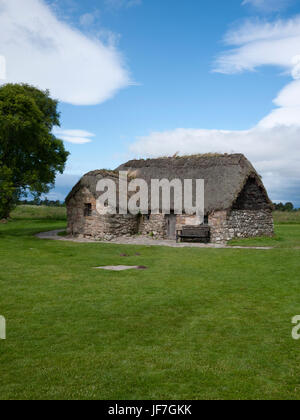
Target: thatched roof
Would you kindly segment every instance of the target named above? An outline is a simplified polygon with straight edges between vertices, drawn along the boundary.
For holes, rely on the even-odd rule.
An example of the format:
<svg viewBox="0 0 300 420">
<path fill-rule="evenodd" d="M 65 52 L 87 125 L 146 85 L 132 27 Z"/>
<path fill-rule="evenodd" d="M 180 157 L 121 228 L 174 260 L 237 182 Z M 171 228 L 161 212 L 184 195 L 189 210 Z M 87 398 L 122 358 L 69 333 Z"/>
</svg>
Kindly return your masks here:
<svg viewBox="0 0 300 420">
<path fill-rule="evenodd" d="M 231 208 L 246 184 L 249 178 L 252 178 L 264 194 L 266 199 L 266 205 L 271 208 L 272 204 L 268 196 L 260 177 L 250 162 L 241 154 L 226 154 L 224 155 L 212 154 L 206 155 L 198 155 L 168 158 L 162 158 L 142 160 L 132 160 L 122 165 L 114 171 L 96 171 L 90 172 L 83 177 L 73 189 L 66 199 L 67 201 L 81 188 L 85 186 L 96 196 L 96 186 L 99 179 L 106 177 L 118 178 L 118 171 L 128 171 L 130 177 L 145 179 L 150 186 L 151 179 L 166 179 L 170 180 L 177 179 L 205 179 L 205 212 L 209 213 L 215 210 L 226 210 Z"/>
<path fill-rule="evenodd" d="M 119 177 L 119 172 L 117 171 L 105 170 L 96 170 L 94 171 L 89 172 L 82 177 L 73 188 L 66 198 L 66 202 L 67 202 L 80 190 L 86 187 L 96 198 L 96 187 L 99 180 L 107 178 L 115 179 L 117 182 Z"/>
<path fill-rule="evenodd" d="M 91 171 L 84 175 L 77 183 L 73 188 L 66 198 L 66 203 L 73 197 L 74 197 L 77 192 L 85 188 L 87 188 L 92 195 L 96 198 L 100 195 L 97 193 L 96 189 L 98 182 L 103 179 L 110 179 L 114 181 L 116 185 L 117 199 L 117 206 L 119 202 L 119 170 L 112 171 L 114 170 L 107 170 L 99 170 Z M 128 173 L 128 182 L 133 178 Z"/>
<path fill-rule="evenodd" d="M 267 205 L 272 206 L 260 177 L 250 162 L 241 154 L 207 154 L 205 155 L 196 155 L 168 158 L 162 158 L 142 160 L 132 160 L 120 166 L 117 170 L 127 170 L 131 176 L 144 179 L 149 183 L 151 179 L 166 179 L 171 180 L 176 178 L 181 180 L 188 179 L 205 179 L 205 212 L 209 213 L 215 210 L 225 210 L 230 209 L 245 186 L 251 176 L 265 195 Z"/>
</svg>

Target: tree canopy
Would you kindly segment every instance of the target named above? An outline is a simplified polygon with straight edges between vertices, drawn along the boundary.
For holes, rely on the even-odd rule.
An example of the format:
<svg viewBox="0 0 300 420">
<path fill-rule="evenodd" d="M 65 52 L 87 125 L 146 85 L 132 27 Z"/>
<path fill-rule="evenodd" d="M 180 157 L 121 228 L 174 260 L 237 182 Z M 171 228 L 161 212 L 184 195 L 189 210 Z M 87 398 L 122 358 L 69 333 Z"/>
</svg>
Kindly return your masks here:
<svg viewBox="0 0 300 420">
<path fill-rule="evenodd" d="M 63 142 L 55 137 L 52 132 L 53 126 L 60 126 L 60 116 L 57 110 L 58 102 L 50 97 L 49 91 L 42 91 L 32 86 L 25 84 L 6 84 L 0 88 L 0 218 L 6 218 L 21 196 L 29 192 L 38 196 L 49 191 L 54 186 L 56 173 L 63 173 L 69 153 L 65 150 Z"/>
<path fill-rule="evenodd" d="M 291 212 L 295 210 L 293 203 L 289 202 L 288 202 L 284 204 L 282 203 L 276 203 L 274 204 L 275 210 L 280 211 Z"/>
</svg>

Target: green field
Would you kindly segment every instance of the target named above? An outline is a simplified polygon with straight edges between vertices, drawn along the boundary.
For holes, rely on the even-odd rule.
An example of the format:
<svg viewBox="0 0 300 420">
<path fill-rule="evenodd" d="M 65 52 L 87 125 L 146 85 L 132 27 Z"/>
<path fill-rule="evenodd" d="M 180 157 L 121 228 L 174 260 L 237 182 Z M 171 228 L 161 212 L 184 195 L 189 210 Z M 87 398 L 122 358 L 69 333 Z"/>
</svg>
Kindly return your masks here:
<svg viewBox="0 0 300 420">
<path fill-rule="evenodd" d="M 6 224 L 0 224 L 0 313 L 7 319 L 7 341 L 0 341 L 0 399 L 300 399 L 300 342 L 292 339 L 292 317 L 300 313 L 300 224 L 276 226 L 276 238 L 268 241 L 277 248 L 270 250 L 226 249 L 212 249 L 122 246 L 106 244 L 88 244 L 41 240 L 34 237 L 34 233 L 65 227 L 65 220 L 44 220 L 41 214 L 30 216 L 36 220 L 18 218 Z M 92 267 L 113 264 L 144 265 L 148 270 L 113 273 L 96 270 Z M 120 257 L 126 253 L 130 257 Z"/>
<path fill-rule="evenodd" d="M 274 218 L 274 222 L 277 224 L 300 224 L 300 210 L 297 211 L 289 212 L 275 211 L 273 214 Z"/>
<path fill-rule="evenodd" d="M 66 220 L 66 207 L 48 207 L 44 206 L 24 205 L 19 205 L 12 213 L 12 218 L 15 220 L 31 219 L 36 220 L 42 219 L 53 220 Z"/>
</svg>

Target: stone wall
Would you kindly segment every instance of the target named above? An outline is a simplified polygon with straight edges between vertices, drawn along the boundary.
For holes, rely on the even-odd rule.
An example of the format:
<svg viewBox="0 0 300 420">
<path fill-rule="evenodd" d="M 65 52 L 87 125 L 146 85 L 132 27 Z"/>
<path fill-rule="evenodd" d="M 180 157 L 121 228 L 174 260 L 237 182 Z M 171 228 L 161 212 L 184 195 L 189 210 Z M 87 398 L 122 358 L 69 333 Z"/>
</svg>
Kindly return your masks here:
<svg viewBox="0 0 300 420">
<path fill-rule="evenodd" d="M 150 235 L 156 238 L 166 238 L 168 235 L 168 225 L 167 219 L 163 214 L 146 216 L 120 215 L 100 215 L 96 209 L 96 201 L 94 197 L 87 188 L 82 188 L 69 200 L 67 208 L 68 222 L 68 234 L 81 237 L 93 238 L 101 240 L 110 240 L 116 237 L 122 236 L 133 235 L 139 233 L 143 235 Z M 241 238 L 261 236 L 272 236 L 274 232 L 273 219 L 271 210 L 241 210 L 235 209 L 231 211 L 220 211 L 210 214 L 208 222 L 211 227 L 211 242 L 216 243 L 223 243 L 235 238 Z M 198 225 L 199 223 L 196 216 L 178 215 L 176 221 L 176 230 L 180 229 L 185 225 Z M 91 204 L 91 216 L 84 215 L 85 204 Z"/>
<path fill-rule="evenodd" d="M 147 216 L 143 215 L 144 216 L 140 216 L 139 227 L 139 233 L 143 235 L 150 235 L 156 238 L 165 238 L 167 234 L 167 222 L 165 216 L 161 214 L 155 215 L 150 214 L 152 215 Z"/>
<path fill-rule="evenodd" d="M 220 243 L 225 242 L 232 238 L 234 236 L 228 236 L 234 232 L 229 232 L 227 224 L 227 211 L 219 211 L 213 213 L 209 215 L 209 225 L 211 228 L 211 242 L 214 243 Z"/>
<path fill-rule="evenodd" d="M 253 237 L 264 236 L 273 236 L 274 232 L 274 225 L 272 211 L 270 210 L 233 210 L 230 215 L 228 221 L 229 228 L 234 230 L 234 237 L 241 238 Z"/>
<path fill-rule="evenodd" d="M 230 212 L 221 211 L 213 213 L 209 217 L 209 224 L 211 227 L 211 242 L 218 243 L 226 242 L 234 238 L 245 238 L 263 236 L 272 236 L 274 233 L 274 226 L 272 212 L 271 210 L 234 210 Z"/>
<path fill-rule="evenodd" d="M 138 217 L 130 215 L 100 215 L 96 209 L 96 201 L 94 197 L 86 188 L 77 192 L 74 197 L 69 200 L 67 208 L 68 226 L 67 230 L 68 234 L 79 237 L 92 238 L 102 240 L 110 240 L 116 237 L 136 234 L 138 231 Z M 92 208 L 91 216 L 85 216 L 84 213 L 85 204 L 91 204 Z"/>
<path fill-rule="evenodd" d="M 140 220 L 139 229 L 139 233 L 143 235 L 151 235 L 156 238 L 168 238 L 168 225 L 167 227 L 168 220 L 167 216 L 161 214 L 157 215 L 141 216 Z M 199 219 L 197 216 L 183 215 L 176 215 L 176 230 L 180 230 L 183 226 L 190 225 L 199 225 Z"/>
<path fill-rule="evenodd" d="M 183 226 L 196 226 L 200 225 L 200 220 L 198 216 L 194 215 L 177 215 L 176 228 L 178 230 L 182 229 Z"/>
</svg>

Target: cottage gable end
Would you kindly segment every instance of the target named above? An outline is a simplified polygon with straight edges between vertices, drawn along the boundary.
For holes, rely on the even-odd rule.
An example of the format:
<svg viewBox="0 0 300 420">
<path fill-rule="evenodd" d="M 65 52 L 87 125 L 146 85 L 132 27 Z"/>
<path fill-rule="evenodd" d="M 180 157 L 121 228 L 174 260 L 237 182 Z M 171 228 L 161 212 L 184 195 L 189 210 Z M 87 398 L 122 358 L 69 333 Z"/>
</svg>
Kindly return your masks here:
<svg viewBox="0 0 300 420">
<path fill-rule="evenodd" d="M 264 210 L 271 209 L 271 204 L 269 198 L 265 189 L 260 180 L 255 176 L 249 176 L 244 186 L 233 204 L 232 209 L 235 210 Z"/>
</svg>

